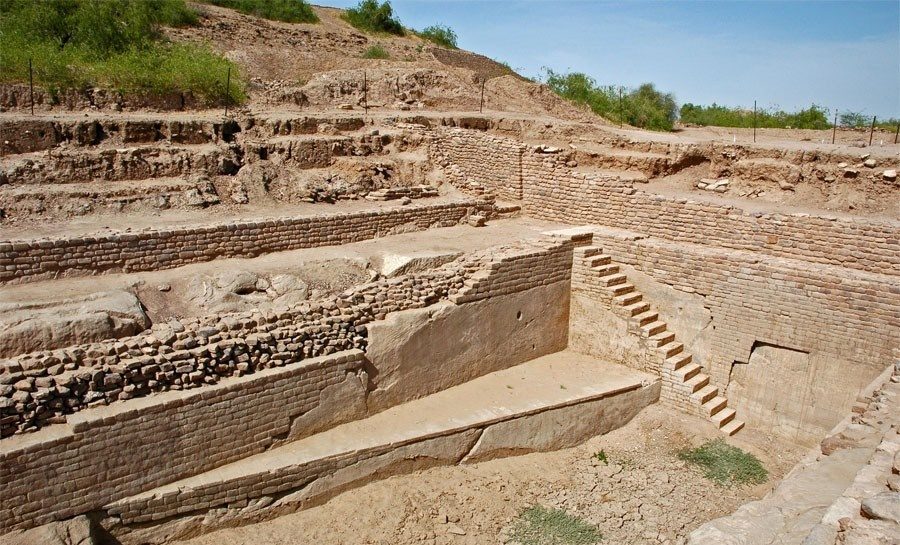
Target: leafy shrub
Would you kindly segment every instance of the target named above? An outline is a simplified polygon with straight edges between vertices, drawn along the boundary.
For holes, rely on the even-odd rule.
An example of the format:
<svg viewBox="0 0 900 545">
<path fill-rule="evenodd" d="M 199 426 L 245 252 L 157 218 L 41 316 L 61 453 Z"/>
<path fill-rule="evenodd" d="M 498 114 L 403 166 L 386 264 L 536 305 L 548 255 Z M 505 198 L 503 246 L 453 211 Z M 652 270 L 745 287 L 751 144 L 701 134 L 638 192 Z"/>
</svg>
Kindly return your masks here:
<svg viewBox="0 0 900 545">
<path fill-rule="evenodd" d="M 345 20 L 358 29 L 369 32 L 394 34 L 401 36 L 405 34 L 404 28 L 398 19 L 394 17 L 393 10 L 388 0 L 381 3 L 376 0 L 361 0 L 355 8 L 348 9 L 343 16 Z"/>
<path fill-rule="evenodd" d="M 680 112 L 682 122 L 704 126 L 738 127 L 749 128 L 754 126 L 754 115 L 752 110 L 722 106 L 714 103 L 710 106 L 704 106 L 687 103 L 682 106 Z M 762 128 L 778 128 L 825 129 L 831 127 L 826 109 L 813 104 L 808 108 L 795 112 L 789 112 L 773 109 L 759 109 L 756 113 L 756 126 Z"/>
<path fill-rule="evenodd" d="M 418 35 L 423 38 L 443 47 L 453 49 L 457 49 L 457 35 L 449 26 L 437 25 L 432 25 L 422 30 Z"/>
<path fill-rule="evenodd" d="M 722 439 L 716 439 L 705 443 L 699 447 L 682 451 L 677 454 L 680 459 L 700 467 L 705 477 L 721 485 L 726 486 L 737 484 L 761 484 L 767 480 L 768 473 L 758 458 L 736 447 L 729 445 Z"/>
<path fill-rule="evenodd" d="M 859 112 L 849 111 L 839 114 L 839 121 L 841 126 L 850 127 L 863 127 L 869 124 L 871 120 L 869 117 Z"/>
<path fill-rule="evenodd" d="M 370 59 L 386 59 L 391 58 L 389 54 L 383 47 L 379 45 L 375 45 L 368 48 L 363 54 L 363 58 Z"/>
<path fill-rule="evenodd" d="M 872 122 L 872 117 L 860 112 L 847 111 L 839 115 L 839 124 L 843 127 L 850 127 L 855 128 L 870 127 Z M 882 129 L 891 130 L 895 130 L 900 123 L 900 119 L 894 118 L 876 119 L 875 126 Z"/>
<path fill-rule="evenodd" d="M 319 19 L 310 5 L 304 0 L 201 0 L 214 5 L 232 9 L 242 13 L 267 19 L 293 23 L 317 23 Z"/>
<path fill-rule="evenodd" d="M 601 534 L 596 527 L 559 509 L 548 508 L 538 505 L 526 509 L 521 513 L 510 534 L 511 539 L 524 545 L 589 545 L 599 542 L 602 538 Z"/>
<path fill-rule="evenodd" d="M 71 88 L 82 89 L 94 86 L 138 93 L 163 94 L 174 92 L 190 92 L 211 105 L 223 99 L 227 69 L 232 68 L 233 77 L 228 96 L 233 103 L 241 103 L 245 98 L 237 66 L 205 46 L 194 44 L 169 44 L 163 40 L 159 26 L 194 24 L 197 15 L 182 0 L 73 0 L 61 1 L 1 0 L 0 5 L 0 58 L 0 82 L 28 82 L 28 62 L 33 59 L 35 82 L 52 92 Z"/>
<path fill-rule="evenodd" d="M 677 112 L 677 108 L 673 95 L 658 91 L 651 83 L 646 83 L 635 89 L 611 86 L 599 86 L 594 79 L 582 73 L 561 74 L 548 69 L 545 76 L 546 83 L 555 92 L 562 97 L 573 102 L 589 106 L 593 112 L 610 120 L 629 124 L 638 127 L 655 130 L 673 130 Z"/>
</svg>

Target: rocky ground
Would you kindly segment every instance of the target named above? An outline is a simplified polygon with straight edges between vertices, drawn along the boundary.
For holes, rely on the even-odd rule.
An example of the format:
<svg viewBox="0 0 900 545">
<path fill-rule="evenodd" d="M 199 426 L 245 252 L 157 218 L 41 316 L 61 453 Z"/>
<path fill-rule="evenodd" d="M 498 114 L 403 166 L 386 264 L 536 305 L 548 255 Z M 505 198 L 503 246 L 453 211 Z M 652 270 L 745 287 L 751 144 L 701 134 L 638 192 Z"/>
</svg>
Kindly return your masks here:
<svg viewBox="0 0 900 545">
<path fill-rule="evenodd" d="M 254 542 L 281 545 L 300 543 L 335 544 L 480 544 L 508 542 L 516 518 L 523 509 L 536 504 L 563 509 L 600 529 L 605 543 L 644 545 L 684 543 L 688 533 L 705 521 L 727 514 L 743 503 L 762 496 L 798 459 L 802 449 L 774 441 L 750 429 L 729 441 L 758 455 L 770 472 L 769 482 L 761 486 L 727 488 L 715 485 L 676 457 L 679 450 L 721 435 L 707 422 L 651 406 L 626 426 L 572 449 L 513 457 L 464 466 L 429 469 L 410 475 L 392 477 L 344 493 L 321 506 L 259 524 L 215 532 L 186 542 L 195 545 L 234 545 Z M 607 464 L 595 457 L 601 450 L 606 454 Z"/>
</svg>

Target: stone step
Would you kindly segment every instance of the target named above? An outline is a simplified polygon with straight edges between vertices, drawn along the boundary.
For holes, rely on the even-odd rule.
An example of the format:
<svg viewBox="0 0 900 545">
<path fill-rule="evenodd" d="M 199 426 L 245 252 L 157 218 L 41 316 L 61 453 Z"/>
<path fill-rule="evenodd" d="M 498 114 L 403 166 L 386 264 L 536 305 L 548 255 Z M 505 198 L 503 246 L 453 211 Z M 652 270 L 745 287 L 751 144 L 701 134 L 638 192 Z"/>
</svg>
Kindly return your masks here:
<svg viewBox="0 0 900 545">
<path fill-rule="evenodd" d="M 588 267 L 592 268 L 611 264 L 611 256 L 601 254 L 585 258 L 583 261 Z"/>
<path fill-rule="evenodd" d="M 720 428 L 725 426 L 735 418 L 736 412 L 733 408 L 726 407 L 721 409 L 714 414 L 710 417 L 713 422 Z"/>
<path fill-rule="evenodd" d="M 701 400 L 704 413 L 707 417 L 712 417 L 727 407 L 727 400 L 724 396 L 714 395 L 711 399 L 705 400 Z M 708 385 L 702 391 L 708 388 L 713 388 L 717 394 L 717 388 Z"/>
<path fill-rule="evenodd" d="M 600 265 L 592 267 L 592 269 L 598 277 L 606 277 L 615 274 L 619 272 L 619 265 L 607 264 L 609 265 Z"/>
<path fill-rule="evenodd" d="M 618 273 L 616 274 L 601 276 L 600 281 L 601 285 L 608 287 L 625 284 L 627 282 L 627 278 L 624 274 Z"/>
<path fill-rule="evenodd" d="M 658 348 L 663 355 L 664 359 L 668 359 L 673 357 L 683 352 L 685 346 L 681 343 L 675 342 L 671 342 Z"/>
<path fill-rule="evenodd" d="M 663 332 L 666 331 L 667 327 L 666 323 L 661 321 L 657 321 L 641 326 L 642 336 L 648 338 Z"/>
<path fill-rule="evenodd" d="M 642 301 L 643 297 L 642 293 L 631 291 L 633 292 L 626 292 L 620 295 L 614 297 L 614 302 L 619 306 L 629 306 Z"/>
<path fill-rule="evenodd" d="M 692 354 L 685 352 L 681 352 L 670 358 L 666 359 L 666 363 L 672 370 L 677 370 L 686 365 L 692 362 Z"/>
<path fill-rule="evenodd" d="M 683 366 L 675 371 L 675 375 L 680 382 L 687 382 L 695 376 L 701 373 L 702 369 L 700 366 L 695 363 L 690 363 Z"/>
<path fill-rule="evenodd" d="M 733 436 L 744 427 L 745 423 L 742 421 L 733 419 L 724 426 L 719 429 L 723 432 L 729 436 Z"/>
<path fill-rule="evenodd" d="M 675 333 L 670 331 L 665 331 L 663 332 L 652 336 L 647 339 L 652 343 L 652 345 L 658 348 L 665 345 L 675 341 Z"/>
<path fill-rule="evenodd" d="M 472 462 L 517 453 L 569 447 L 625 424 L 638 412 L 658 399 L 659 377 L 566 351 L 545 356 L 389 409 L 360 420 L 350 422 L 191 477 L 113 502 L 103 508 L 109 516 L 117 518 L 125 529 L 153 521 L 167 521 L 176 526 L 180 523 L 178 517 L 207 513 L 208 529 L 241 518 L 248 503 L 255 506 L 248 518 L 262 515 L 255 508 L 264 497 L 277 498 L 271 506 L 271 513 L 300 508 L 336 492 L 388 475 L 425 466 L 409 463 L 419 459 L 432 466 Z M 226 510 L 227 516 L 217 519 Z"/>
<path fill-rule="evenodd" d="M 685 384 L 689 386 L 690 391 L 694 394 L 709 384 L 709 376 L 703 373 L 700 373 L 695 375 L 691 378 L 685 381 Z"/>
<path fill-rule="evenodd" d="M 615 296 L 619 296 L 634 292 L 635 288 L 633 284 L 627 283 L 619 284 L 611 287 L 610 289 Z"/>
<path fill-rule="evenodd" d="M 717 387 L 712 385 L 707 384 L 707 385 L 690 395 L 692 399 L 695 403 L 702 405 L 712 400 L 718 396 L 719 391 Z"/>
<path fill-rule="evenodd" d="M 602 254 L 603 251 L 601 247 L 595 246 L 586 246 L 584 247 L 578 248 L 575 250 L 578 255 L 583 258 L 587 258 L 596 256 Z"/>
<path fill-rule="evenodd" d="M 635 316 L 633 316 L 632 320 L 636 321 L 640 327 L 648 324 L 657 320 L 659 316 L 657 312 L 653 311 L 647 311 Z"/>
<path fill-rule="evenodd" d="M 623 309 L 628 316 L 636 316 L 650 310 L 650 306 L 649 303 L 643 302 L 639 302 L 629 305 L 623 307 Z"/>
</svg>

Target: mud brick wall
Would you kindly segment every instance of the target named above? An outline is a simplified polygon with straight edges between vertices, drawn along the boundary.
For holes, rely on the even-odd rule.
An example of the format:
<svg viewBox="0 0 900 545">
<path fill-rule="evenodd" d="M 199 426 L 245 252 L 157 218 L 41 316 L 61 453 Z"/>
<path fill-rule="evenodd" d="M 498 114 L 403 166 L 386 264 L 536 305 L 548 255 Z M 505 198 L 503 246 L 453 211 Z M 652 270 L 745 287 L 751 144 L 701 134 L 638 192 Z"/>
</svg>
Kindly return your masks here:
<svg viewBox="0 0 900 545">
<path fill-rule="evenodd" d="M 669 240 L 749 251 L 895 276 L 900 276 L 900 221 L 821 217 L 799 214 L 794 215 L 749 213 L 733 207 L 650 194 L 635 188 L 632 182 L 620 180 L 616 177 L 581 173 L 568 166 L 569 154 L 527 150 L 521 155 L 523 209 L 530 217 L 576 224 L 596 224 L 636 231 Z M 514 140 L 459 129 L 436 131 L 436 145 L 462 178 L 482 179 L 493 159 L 482 159 L 482 154 L 500 154 L 499 161 L 509 163 L 512 159 L 511 153 L 499 151 L 522 146 Z"/>
<path fill-rule="evenodd" d="M 436 144 L 433 148 L 436 160 L 439 164 L 443 163 L 461 176 L 453 182 L 461 186 L 465 185 L 470 179 L 483 185 L 502 199 L 522 200 L 523 195 L 522 159 L 525 146 L 513 140 L 506 138 L 457 129 L 447 129 L 434 132 Z"/>
<path fill-rule="evenodd" d="M 127 272 L 166 269 L 220 258 L 251 257 L 274 252 L 330 245 L 339 245 L 388 235 L 399 229 L 406 231 L 457 225 L 473 213 L 480 212 L 490 214 L 488 201 L 468 200 L 442 204 L 409 206 L 383 210 L 226 223 L 199 227 L 164 229 L 151 229 L 130 233 L 117 233 L 92 236 L 13 241 L 0 241 L 0 282 L 102 272 Z"/>
<path fill-rule="evenodd" d="M 345 374 L 360 371 L 365 359 L 361 351 L 353 350 L 309 360 L 189 392 L 170 392 L 128 404 L 118 404 L 73 418 L 71 425 L 58 433 L 26 435 L 6 440 L 0 453 L 0 480 L 4 500 L 0 512 L 0 533 L 77 515 L 121 498 L 264 451 L 280 436 L 287 434 L 293 417 L 318 406 L 321 389 L 344 380 Z"/>
</svg>

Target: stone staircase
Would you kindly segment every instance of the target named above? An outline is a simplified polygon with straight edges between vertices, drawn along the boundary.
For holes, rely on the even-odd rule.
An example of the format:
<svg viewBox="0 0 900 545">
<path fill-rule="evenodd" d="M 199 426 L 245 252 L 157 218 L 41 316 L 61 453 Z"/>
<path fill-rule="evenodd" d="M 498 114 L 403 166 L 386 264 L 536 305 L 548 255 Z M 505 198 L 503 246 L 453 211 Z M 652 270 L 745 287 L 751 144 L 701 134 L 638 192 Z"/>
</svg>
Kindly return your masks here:
<svg viewBox="0 0 900 545">
<path fill-rule="evenodd" d="M 685 412 L 703 417 L 715 423 L 721 431 L 730 436 L 743 429 L 745 422 L 736 419 L 736 410 L 727 406 L 727 400 L 714 385 L 710 384 L 710 378 L 677 340 L 674 332 L 668 330 L 667 325 L 620 269 L 599 246 L 585 246 L 576 249 L 573 281 L 578 276 L 599 289 L 591 290 L 609 305 L 611 311 L 628 321 L 628 332 L 639 337 L 641 346 L 646 348 L 647 371 L 658 373 L 663 379 L 661 400 Z"/>
</svg>

